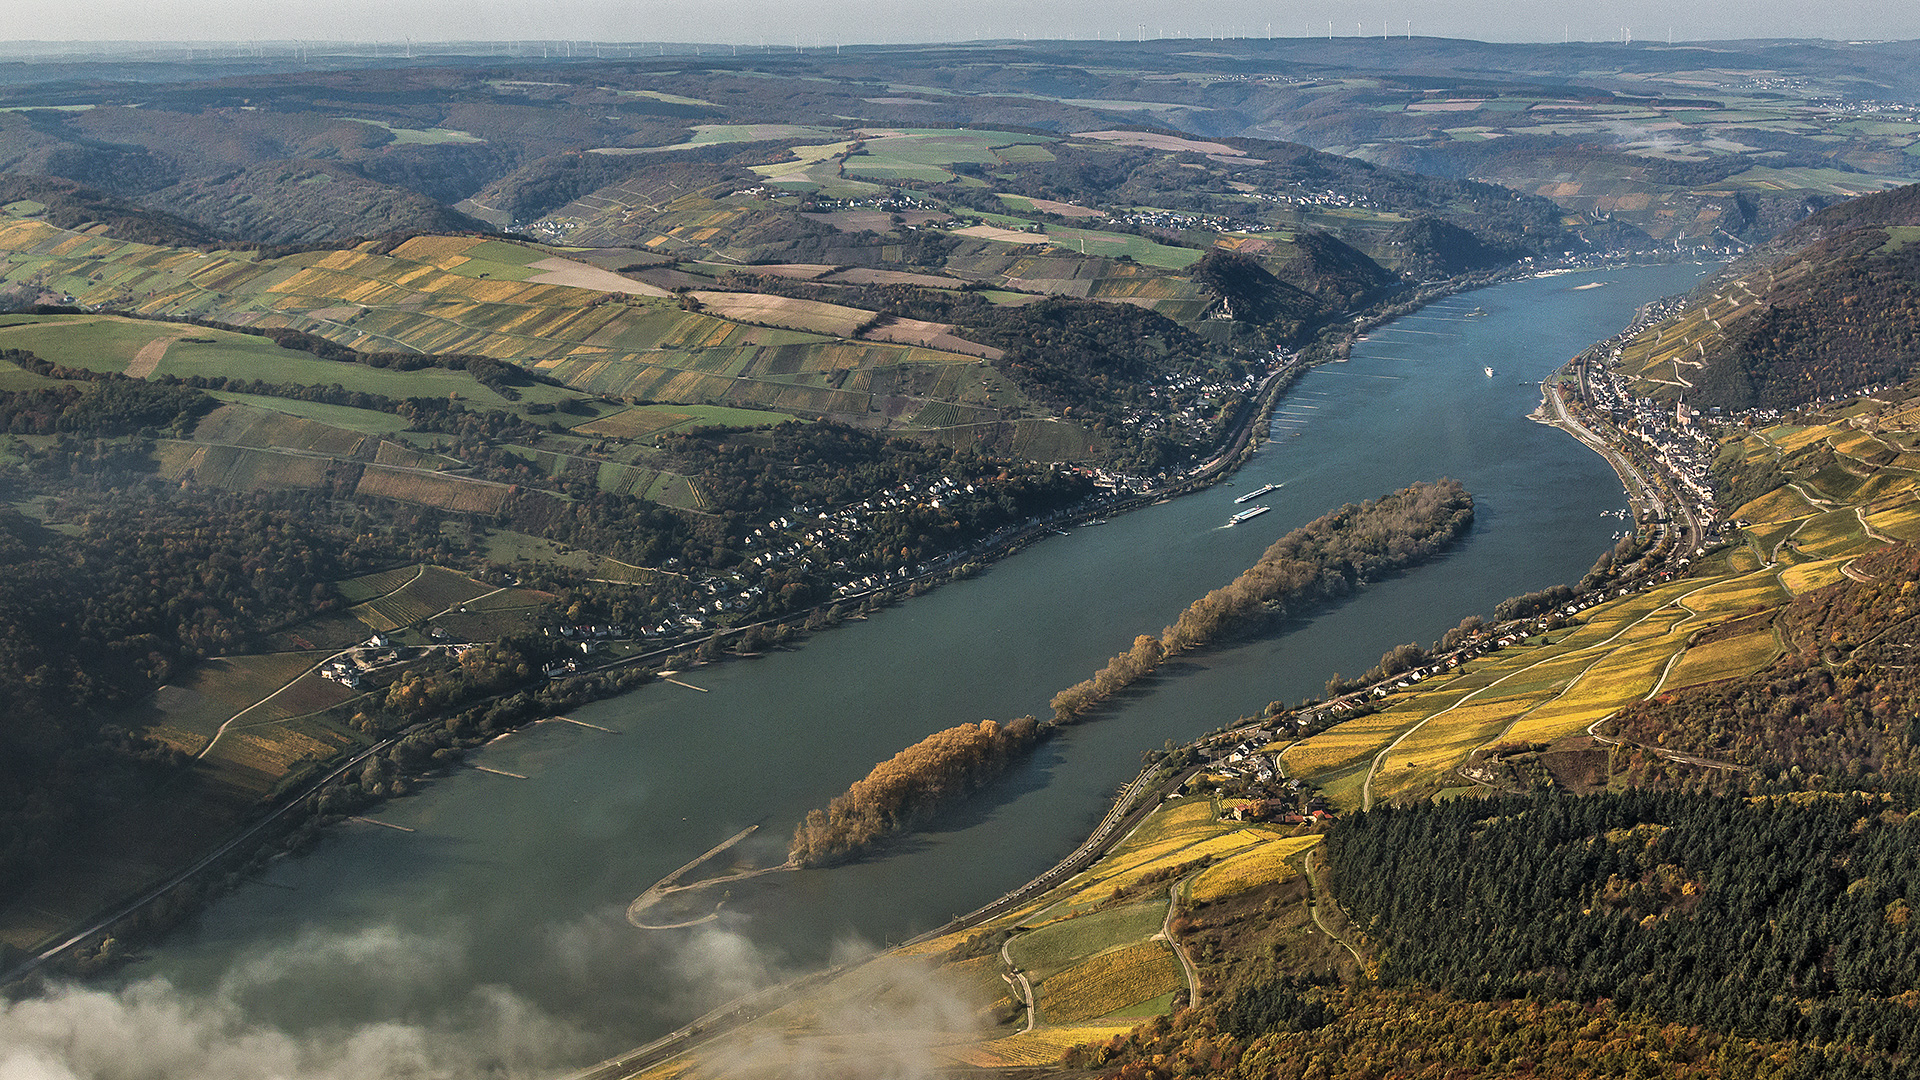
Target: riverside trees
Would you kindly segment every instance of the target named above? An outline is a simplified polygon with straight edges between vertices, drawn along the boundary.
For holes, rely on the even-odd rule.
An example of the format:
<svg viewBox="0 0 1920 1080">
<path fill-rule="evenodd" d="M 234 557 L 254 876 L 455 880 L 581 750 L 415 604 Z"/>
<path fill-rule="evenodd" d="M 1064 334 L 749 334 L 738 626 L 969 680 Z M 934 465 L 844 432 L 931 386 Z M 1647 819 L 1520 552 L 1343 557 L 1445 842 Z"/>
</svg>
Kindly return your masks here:
<svg viewBox="0 0 1920 1080">
<path fill-rule="evenodd" d="M 1432 555 L 1465 530 L 1472 521 L 1472 498 L 1456 480 L 1416 484 L 1377 500 L 1344 506 L 1280 538 L 1254 566 L 1226 587 L 1209 592 L 1160 635 L 1138 635 L 1131 648 L 1113 658 L 1099 674 L 1054 696 L 1055 717 L 1048 726 L 1026 716 L 1002 726 L 990 720 L 939 731 L 881 764 L 823 810 L 812 810 L 796 829 L 789 853 L 794 865 L 811 866 L 847 859 L 875 841 L 909 828 L 943 801 L 973 792 L 1027 752 L 1052 725 L 1071 721 L 1117 690 L 1154 671 L 1168 658 L 1229 634 L 1250 632 L 1263 623 L 1296 614 L 1312 603 L 1349 592 L 1359 584 Z"/>
<path fill-rule="evenodd" d="M 991 719 L 941 730 L 881 763 L 823 810 L 812 810 L 797 828 L 789 850 L 792 863 L 812 867 L 841 860 L 883 837 L 906 829 L 945 799 L 971 792 L 1001 773 L 1039 738 L 1041 729 L 1035 717 L 1026 716 L 1002 725 Z"/>
<path fill-rule="evenodd" d="M 1153 672 L 1167 659 L 1227 636 L 1247 633 L 1296 614 L 1311 605 L 1349 593 L 1360 584 L 1431 557 L 1466 530 L 1473 518 L 1473 500 L 1457 480 L 1418 483 L 1376 500 L 1343 506 L 1289 533 L 1269 547 L 1256 564 L 1229 584 L 1199 599 L 1157 637 L 1143 635 L 1089 679 L 1060 692 L 1051 700 L 1055 723 L 1072 722 L 1131 683 Z"/>
</svg>

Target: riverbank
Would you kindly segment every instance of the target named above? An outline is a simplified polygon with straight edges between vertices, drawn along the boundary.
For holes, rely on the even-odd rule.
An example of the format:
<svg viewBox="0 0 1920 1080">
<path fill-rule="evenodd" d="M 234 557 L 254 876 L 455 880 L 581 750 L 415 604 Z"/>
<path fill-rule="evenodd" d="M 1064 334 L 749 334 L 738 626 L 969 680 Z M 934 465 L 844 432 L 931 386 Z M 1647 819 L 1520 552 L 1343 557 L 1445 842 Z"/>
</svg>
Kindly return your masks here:
<svg viewBox="0 0 1920 1080">
<path fill-rule="evenodd" d="M 1631 316 L 1631 302 L 1675 291 L 1676 275 L 1618 272 L 1612 288 L 1571 293 L 1566 279 L 1520 280 L 1437 306 L 1356 348 L 1351 362 L 1311 369 L 1288 391 L 1268 444 L 1242 467 L 1240 490 L 1284 481 L 1284 493 L 1258 525 L 1221 530 L 1233 491 L 1159 500 L 1097 528 L 1048 531 L 984 573 L 931 590 L 911 604 L 881 606 L 796 650 L 769 649 L 753 664 L 714 664 L 679 677 L 710 693 L 660 686 L 565 713 L 625 737 L 567 724 L 540 724 L 484 748 L 474 760 L 527 781 L 459 768 L 377 815 L 417 830 L 330 828 L 302 858 L 278 860 L 208 907 L 194 928 L 150 948 L 138 977 L 165 977 L 185 992 L 214 995 L 232 970 L 255 970 L 289 946 L 290 926 L 314 942 L 351 941 L 372 930 L 444 958 L 430 970 L 331 966 L 326 978 L 339 1000 L 409 1000 L 432 1029 L 463 1038 L 472 1016 L 459 1006 L 474 986 L 498 986 L 590 1033 L 583 1061 L 677 1028 L 715 1002 L 687 979 L 682 949 L 709 939 L 733 942 L 787 973 L 827 965 L 836 940 L 902 940 L 1038 875 L 1083 841 L 1139 766 L 1140 750 L 1285 701 L 1320 695 L 1330 671 L 1363 671 L 1395 644 L 1429 639 L 1517 591 L 1577 579 L 1605 545 L 1618 482 L 1585 448 L 1522 419 L 1538 388 L 1482 377 L 1479 356 L 1532 381 Z M 734 890 L 722 918 L 681 932 L 634 933 L 623 911 L 651 883 L 753 822 L 790 823 L 905 745 L 951 723 L 1027 714 L 1125 646 L 1120 631 L 1161 624 L 1250 564 L 1272 539 L 1327 508 L 1439 474 L 1461 477 L 1485 510 L 1482 522 L 1434 567 L 1381 582 L 1273 637 L 1237 644 L 1123 700 L 1098 724 L 1080 725 L 927 832 L 860 864 L 774 876 Z M 288 981 L 254 996 L 248 1015 L 291 1032 L 358 1019 Z M 780 862 L 784 838 L 764 828 L 734 850 L 757 865 Z M 562 941 L 590 942 L 585 960 Z"/>
<path fill-rule="evenodd" d="M 1239 411 L 1220 446 L 1206 461 L 1160 485 L 1091 502 L 1063 519 L 1031 521 L 989 538 L 976 548 L 953 553 L 905 579 L 842 596 L 811 611 L 694 636 L 581 671 L 569 684 L 583 686 L 593 679 L 609 680 L 603 689 L 570 694 L 563 709 L 627 692 L 651 678 L 644 670 L 664 666 L 686 666 L 700 649 L 724 660 L 726 643 L 739 641 L 756 631 L 778 630 L 783 640 L 796 640 L 812 624 L 825 629 L 850 613 L 894 603 L 971 575 L 1054 534 L 1059 528 L 1131 512 L 1175 496 L 1196 493 L 1228 477 L 1258 449 L 1266 423 L 1287 391 L 1310 365 L 1295 353 L 1275 367 Z M 238 832 L 175 874 L 89 920 L 79 932 L 64 932 L 29 949 L 27 958 L 0 977 L 0 985 L 18 979 L 70 953 L 85 955 L 78 967 L 95 969 L 125 956 L 127 949 L 158 937 L 269 858 L 312 842 L 312 829 L 372 808 L 382 800 L 359 803 L 344 813 L 324 812 L 314 805 L 352 780 L 352 769 L 393 748 L 401 739 L 449 720 L 435 716 L 357 751 L 342 764 L 325 766 L 311 782 L 291 787 Z M 544 685 L 536 682 L 462 705 L 462 712 L 511 698 Z M 445 772 L 444 765 L 402 772 L 411 783 Z M 499 734 L 491 732 L 453 748 L 465 754 Z M 514 729 L 539 720 L 541 714 L 507 720 Z M 100 945 L 111 936 L 119 954 L 102 953 Z M 1322 341 L 1344 332 L 1336 326 L 1322 331 Z"/>
</svg>

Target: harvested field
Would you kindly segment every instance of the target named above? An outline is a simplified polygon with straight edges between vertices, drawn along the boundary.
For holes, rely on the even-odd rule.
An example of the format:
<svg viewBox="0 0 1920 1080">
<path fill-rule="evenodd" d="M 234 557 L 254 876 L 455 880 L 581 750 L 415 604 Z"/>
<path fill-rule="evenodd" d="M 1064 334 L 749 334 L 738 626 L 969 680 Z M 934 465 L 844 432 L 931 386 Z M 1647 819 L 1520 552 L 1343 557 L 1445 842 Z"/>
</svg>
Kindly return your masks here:
<svg viewBox="0 0 1920 1080">
<path fill-rule="evenodd" d="M 982 224 L 951 230 L 951 235 L 1016 244 L 1047 244 L 1049 240 L 1045 234 L 1019 231 L 996 226 Z"/>
<path fill-rule="evenodd" d="M 692 294 L 704 308 L 723 318 L 827 334 L 839 337 L 851 337 L 857 329 L 876 317 L 870 311 L 821 302 L 762 294 L 699 291 Z"/>
<path fill-rule="evenodd" d="M 379 466 L 368 466 L 355 492 L 359 496 L 389 498 L 464 513 L 497 514 L 507 500 L 507 485 L 448 476 L 399 471 Z"/>
<path fill-rule="evenodd" d="M 1069 203 L 1034 197 L 1016 197 L 1034 210 L 1070 218 L 1100 218 L 1108 216 L 1105 211 Z"/>
<path fill-rule="evenodd" d="M 1076 139 L 1088 139 L 1117 144 L 1174 152 L 1188 152 L 1212 155 L 1238 156 L 1245 157 L 1246 152 L 1221 143 L 1209 142 L 1156 133 L 1129 131 L 1076 132 L 1072 137 Z"/>
<path fill-rule="evenodd" d="M 887 317 L 880 324 L 862 335 L 866 339 L 913 345 L 985 358 L 989 360 L 999 360 L 1005 355 L 1003 350 L 973 342 L 957 336 L 950 325 L 896 317 Z"/>
<path fill-rule="evenodd" d="M 668 291 L 657 286 L 628 278 L 617 273 L 572 260 L 554 257 L 530 263 L 529 268 L 543 272 L 528 279 L 531 283 L 560 285 L 605 292 L 658 297 L 666 297 L 671 295 Z"/>
<path fill-rule="evenodd" d="M 129 362 L 125 370 L 124 374 L 131 378 L 146 379 L 155 373 L 170 346 L 182 336 L 186 336 L 184 331 L 177 334 L 157 338 L 143 345 Z"/>
<path fill-rule="evenodd" d="M 797 280 L 812 280 L 833 271 L 836 267 L 826 264 L 776 264 L 772 265 L 756 265 L 751 268 L 751 273 L 768 275 Z"/>
</svg>

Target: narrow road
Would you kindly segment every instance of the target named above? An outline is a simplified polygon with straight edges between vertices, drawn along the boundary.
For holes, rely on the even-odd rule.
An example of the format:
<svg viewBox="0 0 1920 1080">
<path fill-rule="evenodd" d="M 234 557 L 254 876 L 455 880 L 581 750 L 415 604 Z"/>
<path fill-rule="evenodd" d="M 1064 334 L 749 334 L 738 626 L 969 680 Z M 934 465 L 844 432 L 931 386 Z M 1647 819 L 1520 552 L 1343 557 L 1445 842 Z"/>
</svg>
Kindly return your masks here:
<svg viewBox="0 0 1920 1080">
<path fill-rule="evenodd" d="M 1366 961 L 1356 948 L 1327 924 L 1321 913 L 1322 903 L 1333 903 L 1331 896 L 1318 882 L 1314 872 L 1314 858 L 1317 852 L 1309 851 L 1303 861 L 1303 869 L 1309 888 L 1309 910 L 1316 926 L 1331 939 L 1347 949 L 1364 973 L 1366 969 Z"/>
<path fill-rule="evenodd" d="M 1176 880 L 1170 888 L 1168 909 L 1160 935 L 1167 943 L 1180 961 L 1184 970 L 1189 990 L 1189 1007 L 1197 1007 L 1201 1002 L 1201 987 L 1198 972 L 1187 950 L 1172 931 L 1172 923 L 1175 919 L 1180 891 L 1202 872 L 1204 868 Z"/>
<path fill-rule="evenodd" d="M 319 660 L 279 688 L 224 721 L 213 737 L 195 757 L 203 760 L 230 728 L 244 716 L 266 704 L 317 670 L 336 659 L 362 647 L 357 643 Z M 414 584 L 424 575 L 427 564 L 421 564 L 413 578 L 382 596 L 390 596 Z M 420 621 L 424 622 L 448 613 L 463 605 L 458 604 Z M 473 599 L 478 600 L 505 590 L 498 588 Z"/>
<path fill-rule="evenodd" d="M 333 653 L 319 660 L 270 694 L 241 710 L 224 721 L 203 749 L 195 755 L 195 759 L 204 759 L 234 724 L 249 713 L 261 707 L 328 663 L 361 647 L 357 644 Z"/>
<path fill-rule="evenodd" d="M 1567 411 L 1562 387 L 1550 384 L 1545 390 L 1545 396 L 1554 413 L 1553 426 L 1560 427 L 1600 455 L 1614 470 L 1625 487 L 1636 512 L 1650 510 L 1664 514 L 1664 502 L 1632 463 Z"/>
<path fill-rule="evenodd" d="M 1882 543 L 1891 544 L 1896 544 L 1900 542 L 1898 538 L 1881 532 L 1868 523 L 1864 515 L 1864 507 L 1860 505 L 1855 505 L 1854 512 L 1861 525 L 1863 530 L 1870 538 Z"/>
<path fill-rule="evenodd" d="M 1036 1007 L 1032 986 L 1026 974 L 1015 967 L 1010 955 L 1011 937 L 1002 946 L 1000 953 L 1002 961 L 1008 972 L 1006 976 L 1018 989 L 1025 1003 L 1027 1016 L 1022 1033 L 1031 1032 L 1037 1024 Z"/>
</svg>

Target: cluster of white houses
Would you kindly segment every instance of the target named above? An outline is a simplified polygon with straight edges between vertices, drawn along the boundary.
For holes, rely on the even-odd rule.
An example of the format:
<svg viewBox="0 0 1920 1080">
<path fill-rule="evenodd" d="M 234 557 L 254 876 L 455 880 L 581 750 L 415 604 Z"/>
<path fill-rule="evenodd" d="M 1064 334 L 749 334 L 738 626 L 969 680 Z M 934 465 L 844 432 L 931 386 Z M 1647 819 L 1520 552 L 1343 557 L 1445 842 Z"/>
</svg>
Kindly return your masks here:
<svg viewBox="0 0 1920 1080">
<path fill-rule="evenodd" d="M 358 689 L 369 676 L 437 653 L 458 656 L 472 647 L 468 642 L 426 646 L 399 646 L 385 633 L 376 633 L 363 644 L 341 652 L 320 667 L 321 676 L 351 689 Z M 436 632 L 435 637 L 444 637 L 444 632 Z"/>
</svg>

